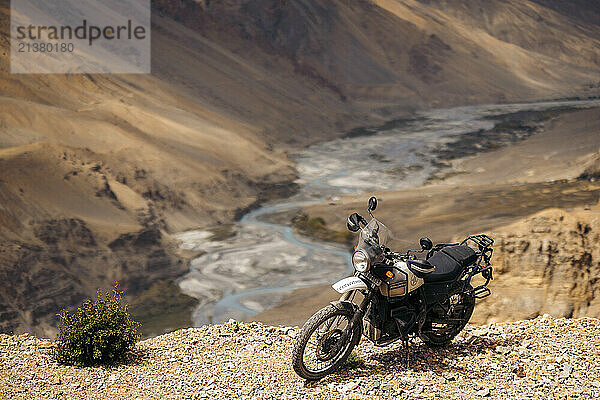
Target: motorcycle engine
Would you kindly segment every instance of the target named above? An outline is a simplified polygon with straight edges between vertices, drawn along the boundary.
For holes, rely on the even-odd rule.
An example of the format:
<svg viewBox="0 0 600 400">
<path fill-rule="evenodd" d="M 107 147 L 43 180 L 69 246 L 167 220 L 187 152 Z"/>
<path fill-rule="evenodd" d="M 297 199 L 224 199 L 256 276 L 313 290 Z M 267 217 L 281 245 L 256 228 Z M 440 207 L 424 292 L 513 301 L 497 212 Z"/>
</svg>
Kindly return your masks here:
<svg viewBox="0 0 600 400">
<path fill-rule="evenodd" d="M 381 299 L 372 304 L 363 319 L 363 334 L 375 343 L 388 340 L 392 337 L 396 336 L 401 332 L 401 328 L 408 325 L 411 321 L 411 313 L 408 307 L 395 307 L 387 301 Z M 405 302 L 398 302 L 401 304 L 405 304 Z"/>
<path fill-rule="evenodd" d="M 363 334 L 375 343 L 386 341 L 401 334 L 408 334 L 407 330 L 409 330 L 416 320 L 416 313 L 414 307 L 406 297 L 398 301 L 392 301 L 381 299 L 373 303 L 363 318 Z"/>
<path fill-rule="evenodd" d="M 391 315 L 392 319 L 396 322 L 397 328 L 401 333 L 407 328 L 411 326 L 414 322 L 416 318 L 416 314 L 413 308 L 404 304 L 403 306 L 396 307 L 391 310 Z"/>
<path fill-rule="evenodd" d="M 363 322 L 363 334 L 367 337 L 373 342 L 376 342 L 381 338 L 382 334 L 382 330 L 379 328 L 375 326 L 369 321 L 365 319 Z"/>
<path fill-rule="evenodd" d="M 363 319 L 363 334 L 369 338 L 372 342 L 376 342 L 380 340 L 382 336 L 383 320 L 384 320 L 380 314 L 380 308 L 377 303 L 373 303 L 369 308 L 366 314 Z"/>
</svg>

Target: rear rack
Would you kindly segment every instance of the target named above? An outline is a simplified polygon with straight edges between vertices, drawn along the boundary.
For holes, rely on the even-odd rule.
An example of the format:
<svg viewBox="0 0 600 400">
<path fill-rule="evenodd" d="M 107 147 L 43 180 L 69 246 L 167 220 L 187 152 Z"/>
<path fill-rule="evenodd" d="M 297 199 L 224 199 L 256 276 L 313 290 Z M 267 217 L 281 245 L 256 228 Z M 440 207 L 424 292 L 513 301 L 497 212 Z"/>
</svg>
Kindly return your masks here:
<svg viewBox="0 0 600 400">
<path fill-rule="evenodd" d="M 470 283 L 472 278 L 477 274 L 481 274 L 485 281 L 484 283 L 470 290 L 470 295 L 477 299 L 482 299 L 489 296 L 491 292 L 487 286 L 493 278 L 493 270 L 490 264 L 493 251 L 492 246 L 495 240 L 484 234 L 479 234 L 470 236 L 463 240 L 460 244 L 463 245 L 469 242 L 476 244 L 479 250 L 478 258 L 477 262 L 468 269 L 467 274 L 466 282 Z"/>
<path fill-rule="evenodd" d="M 484 234 L 477 234 L 479 235 L 474 235 L 470 236 L 463 240 L 460 244 L 463 245 L 470 241 L 471 241 L 478 245 L 479 249 L 482 250 L 491 246 L 494 242 L 494 240 L 488 236 Z"/>
</svg>

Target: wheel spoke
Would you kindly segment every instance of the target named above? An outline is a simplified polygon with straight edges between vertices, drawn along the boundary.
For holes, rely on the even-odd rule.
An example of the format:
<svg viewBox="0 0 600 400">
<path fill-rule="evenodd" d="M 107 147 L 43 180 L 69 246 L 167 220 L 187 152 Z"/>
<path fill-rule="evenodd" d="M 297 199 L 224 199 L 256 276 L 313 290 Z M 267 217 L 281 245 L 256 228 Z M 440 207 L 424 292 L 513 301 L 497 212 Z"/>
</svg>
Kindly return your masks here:
<svg viewBox="0 0 600 400">
<path fill-rule="evenodd" d="M 432 315 L 429 316 L 427 322 L 428 329 L 423 333 L 434 343 L 441 343 L 449 341 L 460 332 L 470 317 L 473 308 L 473 304 L 469 303 L 469 298 L 463 293 L 458 293 L 451 296 L 443 307 L 447 309 L 445 317 L 436 317 Z"/>
<path fill-rule="evenodd" d="M 342 357 L 351 341 L 352 337 L 348 338 L 346 344 L 341 346 L 339 342 L 343 334 L 345 328 L 349 322 L 349 318 L 345 315 L 338 314 L 327 319 L 320 324 L 309 338 L 303 356 L 303 360 L 306 368 L 312 372 L 319 372 L 331 367 Z"/>
</svg>

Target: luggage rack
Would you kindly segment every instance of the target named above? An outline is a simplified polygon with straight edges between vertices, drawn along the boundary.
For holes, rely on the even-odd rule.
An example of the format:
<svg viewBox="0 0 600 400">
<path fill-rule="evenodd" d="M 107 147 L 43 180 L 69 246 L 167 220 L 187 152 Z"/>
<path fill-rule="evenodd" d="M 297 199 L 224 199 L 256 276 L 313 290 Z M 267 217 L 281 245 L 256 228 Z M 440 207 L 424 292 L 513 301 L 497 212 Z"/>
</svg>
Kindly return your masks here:
<svg viewBox="0 0 600 400">
<path fill-rule="evenodd" d="M 488 236 L 484 234 L 477 234 L 479 235 L 474 235 L 470 236 L 463 240 L 460 244 L 463 245 L 470 241 L 471 241 L 478 245 L 479 249 L 482 251 L 485 249 L 490 247 L 494 242 L 494 240 Z"/>
<path fill-rule="evenodd" d="M 490 267 L 493 250 L 492 246 L 495 240 L 484 234 L 479 234 L 470 236 L 463 240 L 460 244 L 463 245 L 472 242 L 478 246 L 479 252 L 479 256 L 477 262 L 468 269 L 467 274 L 467 278 L 466 282 L 470 282 L 473 277 L 480 273 L 485 280 L 483 284 L 472 289 L 470 294 L 475 298 L 482 299 L 489 296 L 492 292 L 487 287 L 489 283 L 493 278 L 493 271 L 491 265 Z"/>
</svg>

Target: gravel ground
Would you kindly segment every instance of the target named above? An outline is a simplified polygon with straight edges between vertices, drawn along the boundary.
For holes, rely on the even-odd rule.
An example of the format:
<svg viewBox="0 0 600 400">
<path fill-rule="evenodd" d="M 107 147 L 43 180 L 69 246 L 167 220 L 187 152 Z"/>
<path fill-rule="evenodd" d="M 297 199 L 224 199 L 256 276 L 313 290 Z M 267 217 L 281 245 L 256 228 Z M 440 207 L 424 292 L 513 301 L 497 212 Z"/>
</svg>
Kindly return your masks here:
<svg viewBox="0 0 600 400">
<path fill-rule="evenodd" d="M 357 367 L 344 369 L 316 383 L 307 383 L 293 373 L 289 359 L 297 328 L 265 326 L 259 323 L 240 323 L 233 321 L 220 325 L 186 329 L 139 342 L 130 362 L 111 368 L 78 368 L 58 365 L 52 361 L 49 354 L 52 343 L 26 334 L 18 336 L 0 335 L 0 398 L 16 399 L 109 398 L 122 399 L 359 399 L 417 399 L 421 398 L 458 399 L 492 398 L 503 399 L 583 399 L 600 398 L 600 320 L 587 318 L 579 319 L 556 319 L 544 316 L 532 320 L 482 326 L 467 326 L 449 347 L 442 349 L 429 349 L 419 342 L 413 343 L 408 368 L 404 350 L 399 342 L 380 349 L 363 339 L 356 351 L 364 363 Z"/>
</svg>

